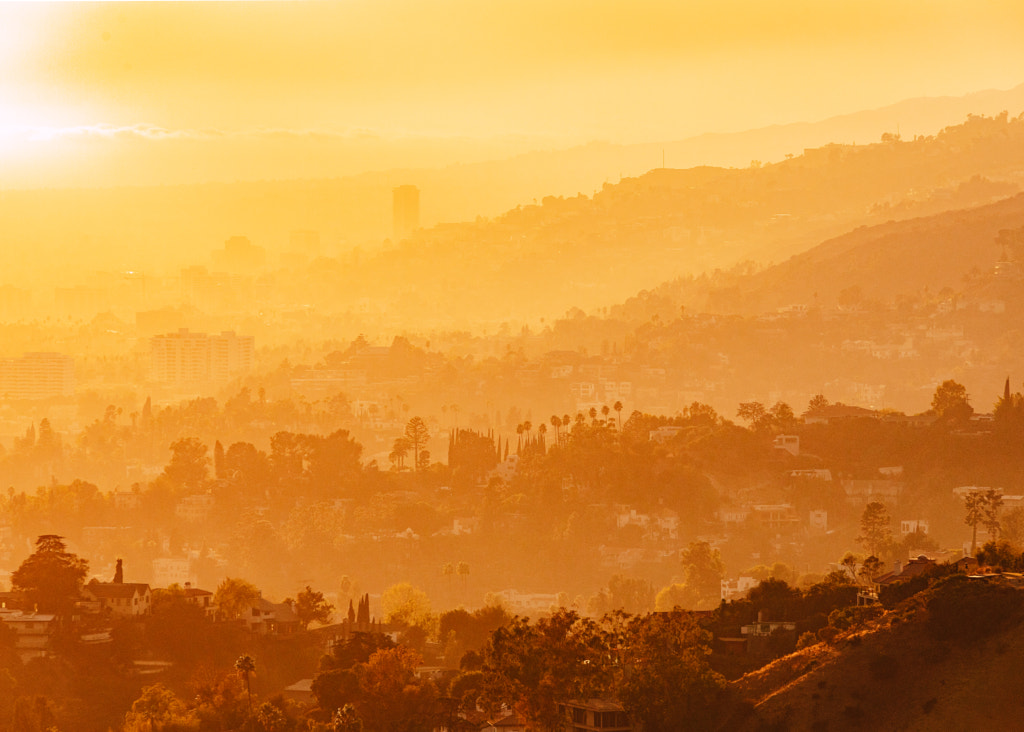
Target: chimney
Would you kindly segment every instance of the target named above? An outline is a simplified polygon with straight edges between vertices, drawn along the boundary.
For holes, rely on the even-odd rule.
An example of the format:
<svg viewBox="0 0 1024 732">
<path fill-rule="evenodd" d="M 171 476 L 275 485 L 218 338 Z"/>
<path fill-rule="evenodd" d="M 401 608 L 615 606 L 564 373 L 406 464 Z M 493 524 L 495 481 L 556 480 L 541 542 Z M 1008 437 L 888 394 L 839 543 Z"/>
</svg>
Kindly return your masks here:
<svg viewBox="0 0 1024 732">
<path fill-rule="evenodd" d="M 765 617 L 764 619 L 765 611 L 763 610 L 759 610 L 758 612 L 757 623 L 761 623 L 765 622 Z"/>
<path fill-rule="evenodd" d="M 902 566 L 901 561 L 897 560 L 895 561 L 894 562 L 894 572 L 895 574 L 899 574 L 902 570 Z"/>
<path fill-rule="evenodd" d="M 187 581 L 186 581 L 184 586 L 185 590 L 187 590 L 191 589 L 191 582 Z"/>
</svg>

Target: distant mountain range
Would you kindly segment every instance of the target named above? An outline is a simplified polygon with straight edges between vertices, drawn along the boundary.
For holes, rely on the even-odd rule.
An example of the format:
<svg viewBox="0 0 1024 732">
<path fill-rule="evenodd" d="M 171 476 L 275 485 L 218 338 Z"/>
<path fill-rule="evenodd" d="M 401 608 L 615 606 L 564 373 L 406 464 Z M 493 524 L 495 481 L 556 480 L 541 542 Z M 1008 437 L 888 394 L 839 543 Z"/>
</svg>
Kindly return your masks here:
<svg viewBox="0 0 1024 732">
<path fill-rule="evenodd" d="M 107 185 L 106 181 L 152 181 L 161 169 L 181 169 L 183 174 L 263 176 L 262 181 L 136 187 L 12 190 L 12 181 L 18 181 L 17 166 L 34 164 L 29 159 L 9 161 L 0 198 L 0 219 L 5 244 L 4 269 L 16 273 L 28 266 L 14 259 L 14 249 L 25 248 L 56 255 L 70 267 L 129 269 L 171 269 L 200 260 L 231 235 L 243 234 L 276 255 L 286 250 L 290 230 L 319 230 L 327 255 L 343 252 L 358 244 L 372 247 L 391 234 L 391 187 L 408 183 L 421 188 L 422 224 L 428 228 L 439 222 L 472 221 L 479 216 L 490 217 L 549 196 L 590 195 L 605 186 L 665 165 L 673 170 L 703 165 L 748 167 L 753 159 L 770 163 L 832 142 L 862 145 L 899 132 L 905 141 L 961 122 L 970 114 L 992 115 L 1007 109 L 1012 116 L 1024 112 L 1024 84 L 1006 91 L 987 91 L 960 97 L 922 98 L 812 123 L 794 123 L 741 132 L 711 133 L 675 142 L 623 145 L 597 142 L 565 150 L 538 151 L 506 159 L 432 169 L 398 169 L 331 178 L 346 157 L 330 140 L 314 136 L 224 137 L 195 138 L 166 135 L 142 141 L 114 135 L 74 148 L 57 162 L 64 170 L 82 172 L 90 185 Z M 263 154 L 290 162 L 287 171 L 303 180 L 272 181 L 273 172 L 258 168 L 259 156 Z M 79 261 L 82 247 L 89 249 L 89 256 Z"/>
</svg>

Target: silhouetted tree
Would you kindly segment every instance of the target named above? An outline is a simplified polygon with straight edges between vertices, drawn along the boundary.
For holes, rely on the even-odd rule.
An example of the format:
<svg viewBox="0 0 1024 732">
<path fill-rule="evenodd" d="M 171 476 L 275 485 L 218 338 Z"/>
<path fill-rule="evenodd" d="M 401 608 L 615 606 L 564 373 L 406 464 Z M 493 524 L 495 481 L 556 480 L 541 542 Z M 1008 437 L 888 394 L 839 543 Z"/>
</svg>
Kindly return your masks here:
<svg viewBox="0 0 1024 732">
<path fill-rule="evenodd" d="M 36 542 L 36 549 L 11 575 L 12 588 L 16 591 L 24 592 L 29 603 L 41 611 L 66 616 L 70 613 L 80 593 L 81 584 L 88 570 L 88 563 L 74 554 L 67 552 L 63 537 L 55 535 L 41 535 Z"/>
<path fill-rule="evenodd" d="M 420 452 L 430 438 L 429 431 L 423 419 L 417 416 L 410 419 L 405 428 L 404 436 L 412 446 L 414 458 L 414 465 L 416 470 L 420 470 Z"/>
<path fill-rule="evenodd" d="M 891 540 L 890 518 L 885 505 L 879 502 L 869 502 L 865 508 L 860 519 L 861 534 L 856 539 L 863 544 L 870 554 L 875 555 Z"/>
</svg>

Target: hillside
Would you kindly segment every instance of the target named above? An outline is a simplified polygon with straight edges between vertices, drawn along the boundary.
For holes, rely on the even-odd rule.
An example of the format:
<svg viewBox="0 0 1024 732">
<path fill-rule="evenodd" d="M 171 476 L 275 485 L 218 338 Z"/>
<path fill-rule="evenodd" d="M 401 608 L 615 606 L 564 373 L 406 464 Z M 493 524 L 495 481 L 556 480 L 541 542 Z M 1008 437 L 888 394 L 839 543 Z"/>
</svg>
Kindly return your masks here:
<svg viewBox="0 0 1024 732">
<path fill-rule="evenodd" d="M 658 169 L 604 188 L 592 197 L 546 198 L 538 205 L 521 206 L 495 219 L 424 229 L 395 248 L 377 253 L 367 252 L 341 273 L 338 290 L 349 297 L 369 299 L 406 322 L 442 327 L 470 314 L 479 321 L 532 320 L 560 314 L 572 306 L 591 308 L 613 302 L 670 277 L 709 271 L 752 258 L 778 261 L 852 229 L 959 207 L 986 204 L 1015 193 L 1024 179 L 1024 119 L 974 117 L 931 138 L 902 142 L 894 139 L 868 146 L 829 145 L 773 165 L 735 169 L 702 167 L 683 170 Z"/>
<path fill-rule="evenodd" d="M 1019 194 L 992 204 L 862 228 L 825 242 L 778 265 L 752 275 L 735 290 L 727 293 L 709 293 L 709 305 L 735 308 L 750 313 L 769 311 L 792 304 L 834 306 L 852 298 L 890 303 L 926 290 L 937 293 L 945 288 L 960 290 L 971 275 L 991 271 L 995 263 L 1004 253 L 995 241 L 999 231 L 1024 227 L 1024 194 Z"/>
<path fill-rule="evenodd" d="M 390 186 L 411 181 L 421 186 L 423 221 L 437 220 L 443 199 L 494 211 L 482 198 L 494 195 L 522 203 L 524 190 L 564 190 L 574 175 L 592 175 L 593 150 L 582 148 L 550 159 L 561 161 L 556 183 L 546 189 L 535 175 L 540 155 L 523 157 L 510 167 L 458 166 L 421 180 L 400 171 L 348 179 L 170 186 L 157 188 L 5 191 L 0 196 L 0 229 L 3 233 L 5 271 L 14 276 L 30 267 L 25 252 L 48 254 L 46 281 L 74 282 L 80 272 L 100 270 L 172 271 L 187 264 L 208 264 L 210 253 L 230 235 L 244 234 L 268 250 L 268 265 L 289 267 L 288 232 L 298 229 L 319 230 L 324 256 L 338 258 L 339 277 L 321 294 L 301 284 L 270 307 L 304 302 L 328 311 L 352 311 L 366 300 L 410 327 L 551 318 L 573 306 L 592 308 L 620 300 L 667 278 L 729 267 L 742 260 L 778 261 L 858 227 L 991 202 L 1016 192 L 1024 178 L 1024 121 L 1003 115 L 993 118 L 973 117 L 934 136 L 869 144 L 829 144 L 772 164 L 733 168 L 654 169 L 640 176 L 606 184 L 594 196 L 548 197 L 489 219 L 428 227 L 402 243 L 378 246 L 371 233 L 389 225 Z"/>
<path fill-rule="evenodd" d="M 865 629 L 849 632 L 833 645 L 818 644 L 781 659 L 732 683 L 734 692 L 754 705 L 752 714 L 730 728 L 752 732 L 780 729 L 821 730 L 915 730 L 919 732 L 1018 728 L 1022 707 L 1019 691 L 1019 660 L 1024 650 L 1024 638 L 1019 589 L 970 586 L 975 582 L 960 576 L 910 599 Z"/>
</svg>

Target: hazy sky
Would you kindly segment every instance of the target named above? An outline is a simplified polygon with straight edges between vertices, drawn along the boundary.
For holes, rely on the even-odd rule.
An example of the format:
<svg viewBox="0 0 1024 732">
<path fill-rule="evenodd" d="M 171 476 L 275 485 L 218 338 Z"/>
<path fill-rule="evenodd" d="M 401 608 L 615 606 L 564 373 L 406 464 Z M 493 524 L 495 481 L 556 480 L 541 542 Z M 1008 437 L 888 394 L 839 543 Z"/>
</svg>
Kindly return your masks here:
<svg viewBox="0 0 1024 732">
<path fill-rule="evenodd" d="M 74 155 L 81 165 L 102 157 L 111 146 L 258 136 L 341 139 L 354 150 L 353 167 L 389 165 L 387 141 L 403 140 L 402 159 L 412 164 L 441 164 L 462 144 L 469 159 L 603 139 L 622 143 L 678 139 L 702 132 L 749 129 L 774 123 L 818 119 L 918 96 L 957 95 L 988 88 L 1008 88 L 1024 82 L 1024 3 L 875 0 L 632 2 L 533 0 L 342 0 L 331 3 L 2 3 L 0 9 L 0 164 L 15 172 L 35 161 L 45 177 L 58 151 Z"/>
</svg>

